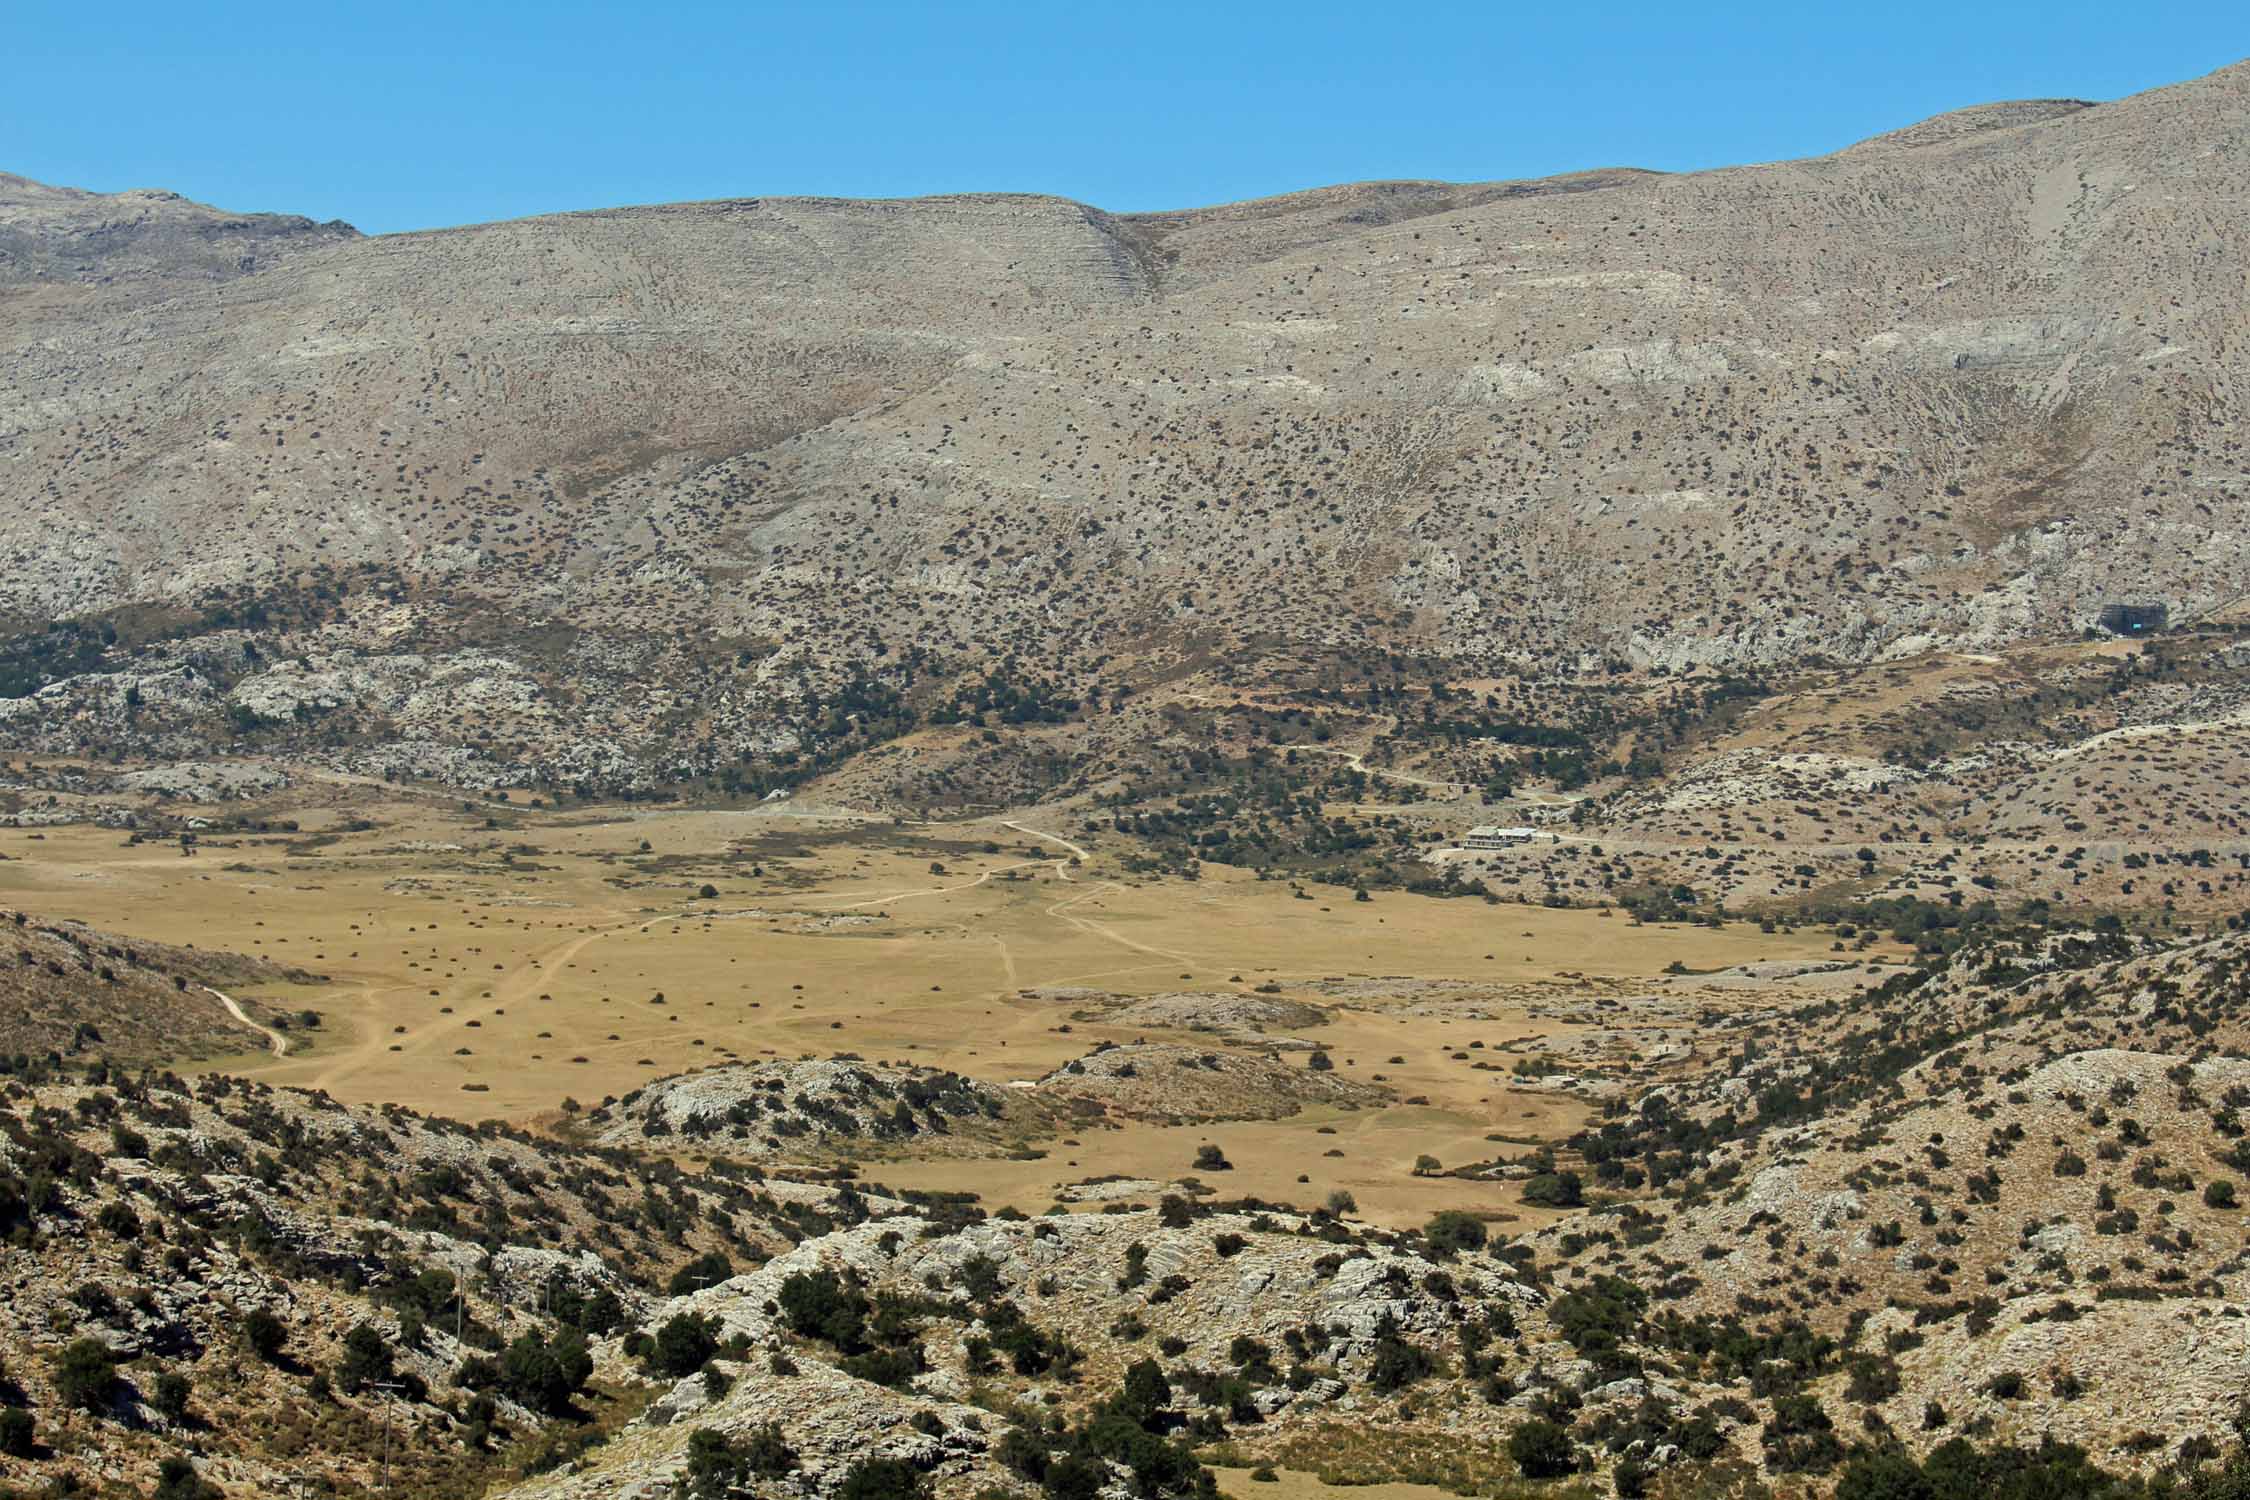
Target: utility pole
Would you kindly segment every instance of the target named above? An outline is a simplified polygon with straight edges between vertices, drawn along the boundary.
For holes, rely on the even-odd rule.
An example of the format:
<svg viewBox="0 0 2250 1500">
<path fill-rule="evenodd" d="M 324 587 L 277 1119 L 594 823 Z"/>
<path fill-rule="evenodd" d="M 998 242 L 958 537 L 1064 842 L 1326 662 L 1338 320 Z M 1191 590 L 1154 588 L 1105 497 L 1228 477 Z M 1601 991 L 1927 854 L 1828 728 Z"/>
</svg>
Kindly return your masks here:
<svg viewBox="0 0 2250 1500">
<path fill-rule="evenodd" d="M 390 1401 L 388 1393 L 406 1389 L 402 1383 L 390 1382 L 376 1382 L 370 1387 L 378 1393 L 378 1400 L 382 1402 L 383 1425 L 380 1490 L 385 1495 L 390 1494 L 389 1473 L 390 1419 Z"/>
</svg>

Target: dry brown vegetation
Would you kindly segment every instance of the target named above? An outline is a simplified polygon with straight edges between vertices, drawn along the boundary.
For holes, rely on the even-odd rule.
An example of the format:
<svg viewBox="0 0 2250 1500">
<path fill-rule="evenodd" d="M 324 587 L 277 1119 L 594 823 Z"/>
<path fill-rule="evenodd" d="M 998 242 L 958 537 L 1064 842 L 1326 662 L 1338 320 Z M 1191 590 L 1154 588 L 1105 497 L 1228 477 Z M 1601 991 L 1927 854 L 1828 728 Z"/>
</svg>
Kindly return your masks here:
<svg viewBox="0 0 2250 1500">
<path fill-rule="evenodd" d="M 1531 184 L 1371 184 L 1179 214 L 1120 217 L 1052 199 L 730 200 L 395 236 L 0 180 L 0 1152 L 0 1494 L 301 1493 L 882 1500 L 1171 1500 L 1586 1496 L 2239 1500 L 2250 1155 L 2250 935 L 2239 269 L 2218 252 L 2243 200 L 2250 64 L 2111 105 L 2044 101 L 1959 112 L 1817 160 L 1678 177 L 1617 171 Z M 2171 629 L 2130 642 L 2091 629 L 2103 603 L 2166 601 Z M 1534 827 L 1506 849 L 1464 847 L 1481 823 Z"/>
</svg>

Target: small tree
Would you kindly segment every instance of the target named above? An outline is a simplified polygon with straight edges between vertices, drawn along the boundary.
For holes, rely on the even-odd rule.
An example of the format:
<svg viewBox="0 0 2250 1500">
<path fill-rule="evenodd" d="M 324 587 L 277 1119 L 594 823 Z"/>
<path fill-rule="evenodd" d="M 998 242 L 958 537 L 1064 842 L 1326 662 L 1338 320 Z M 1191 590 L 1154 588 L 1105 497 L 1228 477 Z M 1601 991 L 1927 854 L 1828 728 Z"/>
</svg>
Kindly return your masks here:
<svg viewBox="0 0 2250 1500">
<path fill-rule="evenodd" d="M 1435 1367 L 1433 1359 L 1426 1351 L 1398 1336 L 1392 1324 L 1377 1338 L 1370 1363 L 1369 1384 L 1378 1393 L 1388 1395 L 1412 1385 L 1431 1374 Z"/>
<path fill-rule="evenodd" d="M 865 1347 L 869 1304 L 864 1295 L 832 1271 L 823 1270 L 794 1274 L 784 1279 L 776 1302 L 789 1329 L 800 1336 L 822 1339 L 845 1353 L 856 1353 Z"/>
<path fill-rule="evenodd" d="M 714 1286 L 728 1279 L 733 1273 L 732 1261 L 721 1251 L 714 1250 L 689 1262 L 674 1273 L 667 1284 L 666 1296 L 678 1297 Z"/>
<path fill-rule="evenodd" d="M 172 1370 L 161 1375 L 154 1381 L 151 1405 L 169 1421 L 176 1423 L 185 1419 L 192 1394 L 192 1380 L 186 1375 Z"/>
<path fill-rule="evenodd" d="M 1511 1435 L 1508 1442 L 1509 1455 L 1525 1478 L 1537 1480 L 1559 1478 L 1574 1471 L 1575 1455 L 1572 1441 L 1566 1429 L 1552 1422 L 1535 1419 L 1520 1426 Z"/>
<path fill-rule="evenodd" d="M 860 1461 L 847 1470 L 834 1495 L 834 1500 L 927 1500 L 928 1490 L 923 1476 L 906 1462 L 887 1458 L 869 1458 Z"/>
<path fill-rule="evenodd" d="M 684 1377 L 695 1372 L 717 1352 L 716 1319 L 707 1320 L 690 1313 L 674 1315 L 660 1328 L 650 1348 L 646 1362 L 653 1373 L 674 1378 Z"/>
<path fill-rule="evenodd" d="M 1894 1450 L 1876 1450 L 1855 1458 L 1844 1468 L 1837 1482 L 1836 1500 L 1928 1500 L 1933 1490 L 1920 1467 L 1907 1453 Z"/>
<path fill-rule="evenodd" d="M 991 1449 L 994 1460 L 1014 1474 L 1035 1483 L 1043 1482 L 1049 1472 L 1051 1455 L 1045 1441 L 1033 1432 L 1021 1426 L 1011 1426 Z"/>
<path fill-rule="evenodd" d="M 1150 1428 L 1161 1413 L 1171 1406 L 1173 1398 L 1172 1388 L 1160 1364 L 1150 1358 L 1133 1363 L 1126 1371 L 1122 1392 L 1116 1403 L 1118 1409 L 1144 1428 Z"/>
<path fill-rule="evenodd" d="M 176 1455 L 161 1460 L 158 1473 L 158 1482 L 151 1494 L 151 1500 L 218 1500 L 219 1491 L 203 1481 L 190 1460 Z"/>
<path fill-rule="evenodd" d="M 593 1372 L 593 1363 L 582 1334 L 566 1328 L 551 1343 L 535 1330 L 529 1330 L 513 1341 L 502 1355 L 497 1369 L 497 1384 L 504 1393 L 523 1406 L 551 1417 L 569 1414 L 573 1397 Z"/>
<path fill-rule="evenodd" d="M 98 1415 L 108 1411 L 115 1397 L 118 1381 L 115 1369 L 115 1356 L 106 1344 L 91 1338 L 78 1338 L 66 1345 L 57 1357 L 53 1375 L 57 1392 L 66 1406 L 76 1407 Z"/>
<path fill-rule="evenodd" d="M 1005 1288 L 1000 1263 L 992 1257 L 980 1252 L 969 1256 L 961 1264 L 958 1274 L 958 1286 L 971 1298 L 978 1301 L 988 1301 L 998 1296 Z"/>
<path fill-rule="evenodd" d="M 1574 1208 L 1584 1205 L 1583 1184 L 1575 1172 L 1543 1172 L 1525 1181 L 1522 1193 L 1523 1201 L 1529 1204 L 1559 1208 Z"/>
<path fill-rule="evenodd" d="M 724 1433 L 712 1428 L 696 1428 L 689 1436 L 685 1471 L 686 1493 L 693 1500 L 724 1500 L 733 1493 L 746 1477 L 741 1457 Z"/>
<path fill-rule="evenodd" d="M 800 1456 L 787 1442 L 778 1423 L 768 1422 L 749 1431 L 738 1446 L 744 1468 L 752 1477 L 778 1479 L 797 1471 L 800 1466 Z"/>
<path fill-rule="evenodd" d="M 0 1408 L 0 1455 L 22 1458 L 34 1457 L 37 1444 L 34 1418 L 30 1412 L 21 1407 Z"/>
<path fill-rule="evenodd" d="M 1050 1500 L 1096 1500 L 1110 1479 L 1106 1465 L 1091 1456 L 1069 1455 L 1051 1465 L 1045 1474 L 1044 1489 Z"/>
<path fill-rule="evenodd" d="M 280 1355 L 287 1341 L 287 1328 L 280 1318 L 265 1308 L 256 1308 L 245 1315 L 240 1326 L 243 1343 L 252 1354 L 263 1362 L 272 1363 Z"/>
<path fill-rule="evenodd" d="M 1481 1221 L 1465 1211 L 1446 1210 L 1434 1215 L 1425 1228 L 1425 1237 L 1433 1249 L 1443 1254 L 1471 1253 L 1482 1248 L 1487 1240 L 1487 1232 Z"/>
<path fill-rule="evenodd" d="M 389 1381 L 394 1371 L 394 1355 L 390 1346 L 378 1330 L 368 1323 L 362 1322 L 355 1325 L 345 1336 L 342 1355 L 334 1375 L 334 1385 L 347 1394 L 356 1395 L 373 1385 Z"/>
</svg>

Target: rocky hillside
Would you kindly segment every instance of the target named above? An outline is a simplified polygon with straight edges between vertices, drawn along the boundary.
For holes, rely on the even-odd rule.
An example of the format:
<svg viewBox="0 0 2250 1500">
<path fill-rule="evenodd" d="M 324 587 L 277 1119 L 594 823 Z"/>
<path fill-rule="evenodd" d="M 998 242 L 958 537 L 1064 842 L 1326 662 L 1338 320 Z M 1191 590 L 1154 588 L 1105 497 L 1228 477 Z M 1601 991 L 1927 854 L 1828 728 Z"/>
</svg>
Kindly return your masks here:
<svg viewBox="0 0 2250 1500">
<path fill-rule="evenodd" d="M 2243 1235 L 2250 938 L 2185 942 L 2024 932 L 1865 981 L 1741 1018 L 1706 1062 L 1617 1093 L 1605 1119 L 1562 1147 L 1457 1171 L 1516 1176 L 1548 1224 L 1449 1211 L 1406 1233 L 1357 1223 L 1349 1196 L 1290 1206 L 1127 1182 L 1036 1219 L 878 1187 L 589 1147 L 236 1082 L 24 1061 L 0 1078 L 1 1476 L 56 1492 L 268 1494 L 298 1478 L 348 1491 L 377 1483 L 386 1450 L 397 1482 L 423 1495 L 925 1497 L 1209 1497 L 1212 1466 L 1295 1468 L 1341 1484 L 1407 1479 L 1474 1496 L 1552 1482 L 1562 1493 L 1933 1494 L 1963 1471 L 2061 1496 L 2220 1495 L 2245 1472 L 2231 1446 L 2245 1356 Z M 682 1126 L 764 1090 L 726 1068 L 666 1081 L 621 1109 Z M 830 1080 L 837 1099 L 924 1083 L 941 1113 L 955 1089 L 866 1067 Z"/>
<path fill-rule="evenodd" d="M 220 743 L 464 782 L 639 784 L 721 774 L 762 791 L 922 724 L 1014 726 L 995 785 L 1053 786 L 1069 748 L 1039 746 L 1027 727 L 1115 712 L 1120 696 L 1221 661 L 1246 676 L 1322 670 L 1361 682 L 1388 656 L 1444 663 L 1458 676 L 1609 681 L 1611 673 L 1881 660 L 1939 647 L 1983 650 L 2074 635 L 2115 599 L 2163 601 L 2184 621 L 2228 607 L 2242 573 L 2241 288 L 2224 244 L 2245 203 L 2250 71 L 2240 66 L 2128 100 L 1982 107 L 1805 161 L 1674 176 L 1621 171 L 1515 185 L 1372 184 L 1189 213 L 1121 218 L 1057 199 L 977 196 L 889 203 L 744 198 L 372 238 L 152 204 L 163 233 L 95 234 L 141 208 L 11 181 L 3 198 L 12 292 L 0 400 L 2 735 L 17 746 L 184 756 Z M 111 293 L 101 268 L 170 257 L 187 269 Z"/>
<path fill-rule="evenodd" d="M 353 240 L 357 232 L 343 223 L 320 224 L 291 215 L 228 213 L 155 188 L 106 195 L 46 185 L 0 171 L 0 306 L 37 307 L 43 303 L 120 305 L 172 295 L 194 284 L 220 282 L 269 270 L 293 254 Z M 87 298 L 72 298 L 67 288 L 86 289 Z"/>
<path fill-rule="evenodd" d="M 1653 1087 L 1574 1144 L 1588 1182 L 1625 1190 L 1618 1204 L 1532 1235 L 1555 1289 L 1624 1300 L 1644 1355 L 1686 1372 L 1709 1368 L 1731 1324 L 1789 1343 L 1806 1386 L 1838 1406 L 1836 1426 L 1934 1444 L 1957 1431 L 2027 1442 L 2050 1433 L 2126 1466 L 2199 1448 L 2237 1412 L 2243 1183 L 2250 1166 L 2238 1112 L 2250 1099 L 2250 942 L 2232 937 L 2154 951 L 2123 940 L 1998 943 L 1756 1028 L 1701 1083 Z M 2152 1383 L 2134 1372 L 2161 1364 L 2166 1378 Z"/>
<path fill-rule="evenodd" d="M 659 1165 L 394 1110 L 367 1111 L 219 1077 L 128 1074 L 99 1063 L 68 1073 L 16 1064 L 0 1087 L 0 1270 L 11 1290 L 0 1323 L 0 1476 L 100 1494 L 143 1495 L 160 1462 L 184 1456 L 228 1495 L 284 1493 L 294 1475 L 350 1493 L 374 1486 L 385 1455 L 405 1493 L 462 1494 L 539 1458 L 551 1432 L 571 1451 L 639 1408 L 632 1391 L 594 1376 L 587 1343 L 634 1326 L 671 1291 L 702 1285 L 881 1208 L 907 1205 L 847 1189 L 762 1183 L 754 1176 L 686 1176 Z"/>
<path fill-rule="evenodd" d="M 270 1034 L 318 1021 L 318 1014 L 281 1010 L 253 998 L 235 998 L 230 991 L 258 985 L 318 983 L 318 975 L 247 955 L 174 947 L 0 908 L 0 1052 L 32 1057 L 53 1054 L 136 1060 L 241 1052 L 270 1045 Z M 237 1019 L 226 1006 L 232 998 L 248 1019 Z"/>
<path fill-rule="evenodd" d="M 941 1152 L 993 1150 L 1003 1120 L 1022 1111 L 1005 1090 L 943 1070 L 873 1064 L 854 1058 L 724 1065 L 653 1082 L 585 1115 L 596 1139 L 607 1145 L 702 1151 L 734 1160 L 799 1160 L 841 1152 L 864 1153 L 892 1147 Z"/>
</svg>

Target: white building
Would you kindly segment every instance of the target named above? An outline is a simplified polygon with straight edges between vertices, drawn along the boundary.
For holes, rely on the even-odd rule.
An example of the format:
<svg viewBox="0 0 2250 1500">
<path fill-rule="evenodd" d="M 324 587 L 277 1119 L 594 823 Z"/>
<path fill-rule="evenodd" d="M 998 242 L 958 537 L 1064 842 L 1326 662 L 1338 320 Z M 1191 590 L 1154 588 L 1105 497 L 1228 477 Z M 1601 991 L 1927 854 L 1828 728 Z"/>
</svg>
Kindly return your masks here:
<svg viewBox="0 0 2250 1500">
<path fill-rule="evenodd" d="M 1464 840 L 1465 847 L 1472 849 L 1500 849 L 1530 842 L 1537 836 L 1537 831 L 1529 827 L 1478 826 L 1469 830 Z"/>
</svg>

